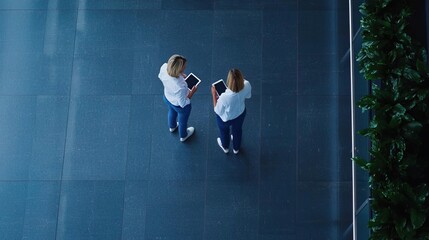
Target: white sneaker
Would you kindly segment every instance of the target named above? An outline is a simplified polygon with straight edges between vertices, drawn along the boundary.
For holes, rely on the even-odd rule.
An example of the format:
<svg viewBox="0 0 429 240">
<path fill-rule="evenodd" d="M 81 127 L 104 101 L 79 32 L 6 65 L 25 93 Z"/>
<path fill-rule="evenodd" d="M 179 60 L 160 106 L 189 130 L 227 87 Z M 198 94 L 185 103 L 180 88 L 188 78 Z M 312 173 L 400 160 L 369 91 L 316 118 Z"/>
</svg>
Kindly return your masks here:
<svg viewBox="0 0 429 240">
<path fill-rule="evenodd" d="M 171 133 L 175 131 L 178 127 L 178 123 L 177 121 L 176 127 L 172 128 L 169 128 L 169 130 Z"/>
<path fill-rule="evenodd" d="M 236 154 L 240 153 L 239 152 L 239 150 L 237 150 L 233 149 L 233 153 Z M 233 140 L 233 136 L 231 133 L 231 142 Z"/>
<path fill-rule="evenodd" d="M 194 130 L 194 127 L 188 127 L 187 130 L 187 136 L 183 138 L 180 138 L 180 141 L 183 142 L 187 140 L 194 132 L 195 128 Z"/>
<path fill-rule="evenodd" d="M 224 152 L 226 155 L 229 151 L 229 149 L 225 149 L 222 145 L 221 139 L 219 138 L 217 138 L 217 142 L 219 146 Z"/>
</svg>

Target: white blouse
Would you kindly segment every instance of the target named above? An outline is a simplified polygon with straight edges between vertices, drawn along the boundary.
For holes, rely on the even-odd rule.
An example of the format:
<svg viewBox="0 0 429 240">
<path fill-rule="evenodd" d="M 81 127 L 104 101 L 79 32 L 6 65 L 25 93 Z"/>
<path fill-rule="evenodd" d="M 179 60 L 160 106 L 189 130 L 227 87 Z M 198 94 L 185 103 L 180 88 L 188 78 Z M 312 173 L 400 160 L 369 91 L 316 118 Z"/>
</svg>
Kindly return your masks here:
<svg viewBox="0 0 429 240">
<path fill-rule="evenodd" d="M 164 94 L 168 101 L 173 105 L 182 107 L 182 108 L 191 103 L 188 97 L 189 91 L 187 84 L 185 80 L 181 75 L 177 78 L 170 76 L 167 71 L 167 63 L 164 63 L 161 67 L 158 77 L 162 81 L 164 88 Z"/>
<path fill-rule="evenodd" d="M 234 92 L 227 88 L 225 92 L 220 95 L 214 108 L 215 113 L 225 122 L 231 120 L 235 119 L 243 113 L 245 109 L 245 99 L 251 98 L 251 84 L 246 80 L 244 80 L 244 88 L 238 92 Z"/>
</svg>

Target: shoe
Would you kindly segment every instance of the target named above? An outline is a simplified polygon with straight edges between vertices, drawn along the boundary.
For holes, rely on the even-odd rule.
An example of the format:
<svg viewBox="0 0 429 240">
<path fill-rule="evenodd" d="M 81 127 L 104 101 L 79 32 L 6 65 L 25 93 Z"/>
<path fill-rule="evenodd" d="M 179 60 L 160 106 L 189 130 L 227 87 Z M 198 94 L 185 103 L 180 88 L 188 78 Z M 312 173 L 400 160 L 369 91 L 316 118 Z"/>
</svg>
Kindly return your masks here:
<svg viewBox="0 0 429 240">
<path fill-rule="evenodd" d="M 194 132 L 195 128 L 194 130 L 194 127 L 188 127 L 187 130 L 187 136 L 183 138 L 180 138 L 180 141 L 183 142 L 187 140 Z"/>
<path fill-rule="evenodd" d="M 219 138 L 217 138 L 217 142 L 219 146 L 224 152 L 226 155 L 229 151 L 229 149 L 225 149 L 222 145 L 221 139 Z"/>
<path fill-rule="evenodd" d="M 239 152 L 239 150 L 237 150 L 233 149 L 233 153 L 236 154 L 240 153 Z M 231 133 L 231 142 L 233 140 L 233 136 Z"/>
<path fill-rule="evenodd" d="M 169 128 L 169 130 L 171 133 L 175 131 L 178 127 L 178 123 L 177 122 L 176 127 L 172 128 Z"/>
</svg>

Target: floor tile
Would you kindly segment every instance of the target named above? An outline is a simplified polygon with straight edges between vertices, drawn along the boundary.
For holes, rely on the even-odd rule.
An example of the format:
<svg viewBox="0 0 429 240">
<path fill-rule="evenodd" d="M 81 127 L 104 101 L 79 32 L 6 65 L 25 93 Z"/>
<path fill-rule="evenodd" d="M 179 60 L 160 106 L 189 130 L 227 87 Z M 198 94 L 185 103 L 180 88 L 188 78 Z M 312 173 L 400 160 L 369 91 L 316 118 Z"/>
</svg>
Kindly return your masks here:
<svg viewBox="0 0 429 240">
<path fill-rule="evenodd" d="M 178 0 L 180 1 L 174 0 L 163 0 L 162 3 L 162 9 L 169 10 L 173 9 L 176 10 L 209 10 L 213 9 L 213 0 L 200 1 L 198 0 Z"/>
<path fill-rule="evenodd" d="M 351 182 L 298 182 L 297 186 L 296 215 L 296 220 L 298 224 L 307 223 L 329 223 L 345 221 L 351 222 L 352 218 L 351 212 L 348 209 L 352 207 Z M 318 199 L 318 201 L 314 201 L 314 199 Z"/>
<path fill-rule="evenodd" d="M 265 236 L 278 237 L 282 236 L 286 239 L 286 236 L 292 236 L 296 234 L 296 226 L 295 222 L 296 216 L 296 184 L 293 184 L 293 181 L 288 181 L 288 183 L 292 182 L 292 184 L 285 184 L 285 181 L 263 181 L 260 186 L 259 207 L 259 234 Z"/>
<path fill-rule="evenodd" d="M 347 32 L 343 31 L 345 27 L 347 30 L 347 22 L 338 18 L 336 11 L 318 10 L 320 11 L 300 11 L 298 14 L 298 20 L 299 24 L 298 29 L 298 50 L 300 54 L 328 53 L 329 54 L 342 52 L 344 49 L 339 47 L 343 42 L 347 42 L 349 38 Z M 332 34 L 324 34 L 327 32 Z"/>
<path fill-rule="evenodd" d="M 291 240 L 296 240 L 299 238 L 296 238 L 296 234 L 260 234 L 258 239 L 261 240 L 282 240 L 286 239 Z"/>
<path fill-rule="evenodd" d="M 124 207 L 124 183 L 120 181 L 63 181 L 61 189 L 61 196 L 59 210 L 57 233 L 57 239 L 120 239 L 121 237 Z"/>
<path fill-rule="evenodd" d="M 149 61 L 149 59 L 158 59 L 155 57 L 158 52 L 158 38 L 161 15 L 158 11 L 153 11 L 133 12 L 129 13 L 120 11 L 100 11 L 88 16 L 83 13 L 80 13 L 77 24 L 77 28 L 82 30 L 77 32 L 76 41 L 76 54 L 73 72 L 72 94 L 87 95 L 114 94 L 151 93 L 153 77 L 148 74 L 155 75 L 159 71 L 159 67 Z"/>
<path fill-rule="evenodd" d="M 297 1 L 293 0 L 285 0 L 281 1 L 275 0 L 259 1 L 255 0 L 247 1 L 244 2 L 239 0 L 215 0 L 215 9 L 218 10 L 226 10 L 237 9 L 250 10 L 273 9 L 280 9 L 295 10 L 296 12 L 297 6 Z"/>
<path fill-rule="evenodd" d="M 299 2 L 299 10 L 346 10 L 347 8 L 347 4 L 343 2 L 345 1 L 340 2 L 333 0 L 307 0 L 309 1 L 305 1 Z"/>
<path fill-rule="evenodd" d="M 85 96 L 71 98 L 70 107 L 69 120 L 67 130 L 67 140 L 66 144 L 63 175 L 63 179 L 72 180 L 123 180 L 125 176 L 128 134 L 128 126 L 130 110 L 130 96 L 103 96 L 99 97 Z"/>
<path fill-rule="evenodd" d="M 40 9 L 77 9 L 78 4 L 78 0 L 53 0 L 5 0 L 0 2 L 0 9 L 11 10 L 15 10 L 17 9 L 22 10 L 35 9 L 33 10 Z"/>
<path fill-rule="evenodd" d="M 51 181 L 21 181 L 17 182 L 0 182 L 0 230 L 4 239 L 39 239 L 54 240 L 55 239 L 60 186 L 59 182 Z"/>
<path fill-rule="evenodd" d="M 122 239 L 142 239 L 145 235 L 146 217 L 148 201 L 148 188 L 147 181 L 127 181 L 125 187 L 124 208 L 124 212 L 122 232 Z"/>
<path fill-rule="evenodd" d="M 262 21 L 263 17 L 261 12 L 257 11 L 250 11 L 230 10 L 228 11 L 215 11 L 214 16 L 214 25 L 213 29 L 215 37 L 216 36 L 220 35 L 224 36 L 233 35 L 237 36 L 238 35 L 244 38 L 253 36 L 257 36 L 261 33 L 262 25 Z"/>
<path fill-rule="evenodd" d="M 68 103 L 69 101 L 67 97 L 44 96 L 37 97 L 23 96 L 4 96 L 0 98 L 0 118 L 1 126 L 0 130 L 1 134 L 0 149 L 2 153 L 2 158 L 0 172 L 0 178 L 6 180 L 57 180 L 61 179 L 64 150 Z"/>
<path fill-rule="evenodd" d="M 131 180 L 149 180 L 149 172 L 151 159 L 152 139 L 154 120 L 153 122 L 154 106 L 154 101 L 159 100 L 159 97 L 144 95 L 137 95 L 132 97 L 131 102 L 131 107 L 129 128 L 128 145 L 126 173 L 126 179 Z"/>
<path fill-rule="evenodd" d="M 79 0 L 79 9 L 83 10 L 91 10 L 95 9 L 98 10 L 113 9 L 117 10 L 132 9 L 160 9 L 162 1 L 160 0 L 146 1 L 148 0 L 119 0 L 121 1 L 115 0 L 93 0 L 89 1 L 83 0 Z"/>
<path fill-rule="evenodd" d="M 277 96 L 265 95 L 262 97 L 261 122 L 262 129 L 261 134 L 264 139 L 279 138 L 284 138 L 284 140 L 276 142 L 280 144 L 283 142 L 292 146 L 294 145 L 296 146 L 297 109 L 297 96 Z"/>
<path fill-rule="evenodd" d="M 207 181 L 207 188 L 206 204 L 205 217 L 205 239 L 257 239 L 258 219 L 258 213 L 257 209 L 258 201 L 258 184 L 252 181 L 228 181 Z"/>
<path fill-rule="evenodd" d="M 1 133 L 0 135 L 2 140 L 0 147 L 3 156 L 2 158 L 0 170 L 0 175 L 3 180 L 21 179 L 26 179 L 28 176 L 28 160 L 32 155 L 31 151 L 32 147 L 34 131 L 32 126 L 34 126 L 35 110 L 35 97 L 6 97 L 2 96 L 0 99 L 0 107 L 1 115 L 0 119 Z"/>
<path fill-rule="evenodd" d="M 205 199 L 204 184 L 202 181 L 151 181 L 149 184 L 148 201 L 146 223 L 146 234 L 145 239 L 203 239 L 204 223 L 204 203 Z"/>
<path fill-rule="evenodd" d="M 284 9 L 286 10 L 276 8 L 275 10 L 267 10 L 263 11 L 263 28 L 262 33 L 265 35 L 284 35 L 284 36 L 296 39 L 297 35 L 298 23 L 298 12 L 293 9 Z"/>
<path fill-rule="evenodd" d="M 32 95 L 36 94 L 49 95 L 57 94 L 64 95 L 69 93 L 70 85 L 72 64 L 73 42 L 75 30 L 73 25 L 76 21 L 76 13 L 72 11 L 48 11 L 47 13 L 42 11 L 5 11 L 1 18 L 3 21 L 11 23 L 0 26 L 0 42 L 0 47 L 5 50 L 2 52 L 4 69 L 2 73 L 0 94 L 5 95 Z M 30 29 L 27 31 L 20 31 L 27 28 Z"/>
<path fill-rule="evenodd" d="M 349 106 L 349 97 L 311 96 L 298 98 L 298 137 L 297 141 L 298 147 L 298 177 L 300 180 L 321 181 L 333 181 L 350 179 L 351 160 L 350 159 L 351 153 L 348 152 L 350 148 L 349 144 L 345 142 L 341 142 L 337 136 L 343 134 L 347 134 L 350 122 L 347 117 Z"/>
<path fill-rule="evenodd" d="M 341 239 L 351 239 L 349 238 L 345 238 L 344 234 L 344 230 L 346 230 L 348 225 L 347 223 L 340 223 L 327 222 L 323 223 L 318 223 L 300 224 L 297 228 L 298 230 L 297 239 L 324 239 L 328 240 Z M 312 228 L 312 230 L 308 231 L 309 228 Z"/>
<path fill-rule="evenodd" d="M 34 134 L 32 148 L 32 156 L 31 161 L 28 162 L 28 179 L 51 180 L 60 180 L 62 176 L 62 171 L 64 156 L 64 148 L 66 139 L 67 113 L 69 101 L 69 97 L 39 96 L 37 99 L 36 117 L 34 125 L 35 132 Z"/>
</svg>

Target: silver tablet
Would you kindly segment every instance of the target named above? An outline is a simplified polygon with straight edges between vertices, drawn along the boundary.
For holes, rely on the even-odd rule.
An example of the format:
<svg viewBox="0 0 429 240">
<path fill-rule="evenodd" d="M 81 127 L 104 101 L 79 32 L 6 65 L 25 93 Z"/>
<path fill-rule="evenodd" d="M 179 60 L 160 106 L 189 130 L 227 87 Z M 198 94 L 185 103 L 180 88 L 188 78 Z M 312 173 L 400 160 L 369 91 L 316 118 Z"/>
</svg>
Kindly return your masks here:
<svg viewBox="0 0 429 240">
<path fill-rule="evenodd" d="M 227 87 L 224 81 L 222 80 L 224 79 L 221 79 L 217 81 L 212 84 L 212 86 L 214 86 L 218 95 L 219 96 L 226 91 Z"/>
<path fill-rule="evenodd" d="M 197 76 L 192 73 L 189 73 L 185 79 L 185 80 L 187 83 L 189 89 L 191 89 L 195 86 L 198 86 L 199 85 L 201 81 Z"/>
</svg>

